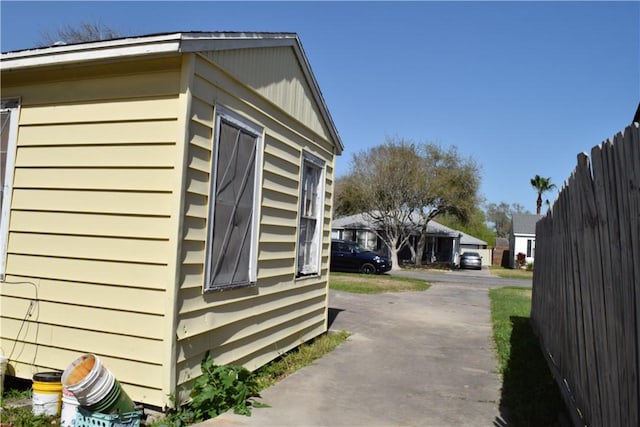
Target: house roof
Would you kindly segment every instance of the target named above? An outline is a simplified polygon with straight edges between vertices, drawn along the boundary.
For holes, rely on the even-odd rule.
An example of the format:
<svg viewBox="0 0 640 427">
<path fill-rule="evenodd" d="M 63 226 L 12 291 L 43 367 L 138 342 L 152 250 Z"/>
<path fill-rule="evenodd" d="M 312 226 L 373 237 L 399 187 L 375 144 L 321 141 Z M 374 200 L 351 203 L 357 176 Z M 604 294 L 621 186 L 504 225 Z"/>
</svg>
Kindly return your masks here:
<svg viewBox="0 0 640 427">
<path fill-rule="evenodd" d="M 513 214 L 512 219 L 512 234 L 524 234 L 535 235 L 536 231 L 536 223 L 541 217 L 537 215 L 533 214 Z"/>
<path fill-rule="evenodd" d="M 54 65 L 66 65 L 113 59 L 121 59 L 148 56 L 158 56 L 203 51 L 210 51 L 249 48 L 289 46 L 293 49 L 306 79 L 336 147 L 338 155 L 344 150 L 344 146 L 330 114 L 301 43 L 296 33 L 254 32 L 177 32 L 128 37 L 66 45 L 60 45 L 8 52 L 3 52 L 0 56 L 0 72 L 14 71 Z"/>
<path fill-rule="evenodd" d="M 445 226 L 433 220 L 430 220 L 427 226 L 427 233 L 431 235 L 436 235 L 452 237 L 456 237 L 460 234 L 460 243 L 464 245 L 487 245 L 487 242 L 481 240 L 475 237 L 454 229 Z M 372 224 L 365 214 L 360 213 L 354 215 L 346 216 L 334 219 L 332 223 L 332 229 L 345 229 L 349 228 L 362 229 L 372 229 Z"/>
</svg>

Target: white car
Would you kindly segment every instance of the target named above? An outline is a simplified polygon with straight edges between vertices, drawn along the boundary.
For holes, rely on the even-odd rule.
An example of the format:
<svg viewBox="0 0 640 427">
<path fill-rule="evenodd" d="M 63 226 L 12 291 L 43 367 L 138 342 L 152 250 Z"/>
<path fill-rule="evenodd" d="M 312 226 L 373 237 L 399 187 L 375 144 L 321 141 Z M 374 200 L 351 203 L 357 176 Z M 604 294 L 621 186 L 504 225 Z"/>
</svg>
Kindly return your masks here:
<svg viewBox="0 0 640 427">
<path fill-rule="evenodd" d="M 460 258 L 460 269 L 475 269 L 479 270 L 482 269 L 482 257 L 476 252 L 463 252 Z"/>
</svg>

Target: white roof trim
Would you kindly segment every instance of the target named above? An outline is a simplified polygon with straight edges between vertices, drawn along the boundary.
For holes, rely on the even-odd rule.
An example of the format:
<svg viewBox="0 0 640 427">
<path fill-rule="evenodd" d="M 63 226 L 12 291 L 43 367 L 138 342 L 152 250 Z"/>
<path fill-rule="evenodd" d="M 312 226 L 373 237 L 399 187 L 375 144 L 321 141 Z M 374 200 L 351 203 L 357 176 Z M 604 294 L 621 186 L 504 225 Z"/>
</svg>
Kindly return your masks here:
<svg viewBox="0 0 640 427">
<path fill-rule="evenodd" d="M 70 63 L 121 57 L 146 55 L 156 53 L 179 52 L 180 34 L 139 38 L 129 38 L 95 42 L 69 45 L 65 45 L 3 53 L 0 57 L 0 71 L 10 71 L 25 68 L 66 64 Z"/>
<path fill-rule="evenodd" d="M 189 32 L 145 36 L 49 47 L 2 53 L 0 57 L 0 72 L 5 72 L 36 67 L 63 65 L 90 61 L 162 54 L 245 48 L 291 46 L 299 60 L 306 79 L 310 85 L 315 99 L 320 106 L 321 113 L 337 146 L 337 154 L 341 153 L 344 147 L 312 71 L 297 34 L 293 33 Z"/>
</svg>

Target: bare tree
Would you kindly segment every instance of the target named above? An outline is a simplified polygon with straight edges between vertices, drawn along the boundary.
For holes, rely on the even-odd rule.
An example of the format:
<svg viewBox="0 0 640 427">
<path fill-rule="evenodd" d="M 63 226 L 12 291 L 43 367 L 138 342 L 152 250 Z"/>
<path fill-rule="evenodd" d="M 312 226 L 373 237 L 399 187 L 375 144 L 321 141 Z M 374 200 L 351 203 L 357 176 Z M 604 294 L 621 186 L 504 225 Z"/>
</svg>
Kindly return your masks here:
<svg viewBox="0 0 640 427">
<path fill-rule="evenodd" d="M 415 256 L 415 264 L 421 266 L 427 244 L 427 231 L 429 222 L 440 215 L 446 214 L 459 220 L 464 224 L 468 223 L 474 210 L 479 205 L 478 191 L 480 183 L 479 168 L 472 159 L 462 157 L 455 146 L 446 149 L 434 144 L 422 144 L 420 148 L 420 170 L 416 180 L 416 198 L 415 210 L 418 220 L 416 225 L 420 231 L 420 237 Z"/>
<path fill-rule="evenodd" d="M 336 205 L 338 213 L 350 213 L 363 212 L 370 220 L 373 230 L 388 247 L 394 269 L 399 268 L 398 253 L 412 235 L 420 235 L 420 242 L 415 257 L 417 264 L 421 262 L 425 247 L 428 222 L 440 214 L 448 213 L 464 220 L 469 217 L 472 208 L 476 206 L 478 200 L 476 195 L 479 184 L 478 170 L 474 162 L 460 157 L 455 147 L 447 150 L 432 144 L 416 144 L 408 141 L 389 139 L 384 144 L 353 155 L 350 173 L 336 184 Z"/>
<path fill-rule="evenodd" d="M 385 144 L 377 146 L 353 155 L 349 174 L 341 179 L 337 186 L 336 203 L 340 212 L 347 213 L 363 212 L 372 224 L 372 229 L 385 244 L 390 251 L 393 268 L 398 269 L 398 252 L 406 243 L 409 237 L 407 229 L 415 200 L 414 179 L 419 169 L 418 155 L 415 145 L 402 141 L 395 141 L 388 139 Z"/>
<path fill-rule="evenodd" d="M 41 41 L 38 43 L 43 46 L 48 46 L 56 44 L 71 44 L 112 39 L 122 37 L 120 32 L 106 25 L 99 22 L 91 22 L 85 21 L 75 26 L 67 24 L 61 27 L 54 32 L 46 31 L 41 34 Z"/>
<path fill-rule="evenodd" d="M 489 222 L 493 223 L 495 231 L 497 237 L 501 237 L 505 238 L 509 236 L 511 229 L 511 220 L 514 214 L 529 213 L 522 204 L 516 203 L 509 204 L 503 201 L 498 204 L 490 203 L 486 205 L 486 217 Z"/>
</svg>

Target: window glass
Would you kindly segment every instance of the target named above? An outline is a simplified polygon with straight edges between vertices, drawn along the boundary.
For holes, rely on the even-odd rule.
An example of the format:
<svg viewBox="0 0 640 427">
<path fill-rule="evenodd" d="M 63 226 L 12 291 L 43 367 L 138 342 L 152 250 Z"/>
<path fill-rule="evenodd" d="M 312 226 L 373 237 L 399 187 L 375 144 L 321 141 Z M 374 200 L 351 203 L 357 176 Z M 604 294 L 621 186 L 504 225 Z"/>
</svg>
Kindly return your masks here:
<svg viewBox="0 0 640 427">
<path fill-rule="evenodd" d="M 307 275 L 319 273 L 321 243 L 321 226 L 322 220 L 323 200 L 321 196 L 323 192 L 322 182 L 323 168 L 324 164 L 320 161 L 306 155 L 303 161 L 301 183 L 300 206 L 300 217 L 298 231 L 297 275 Z"/>
</svg>

